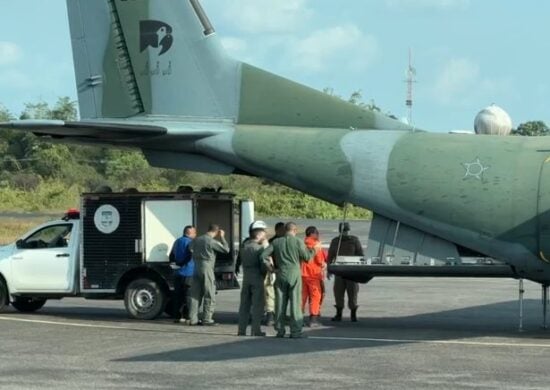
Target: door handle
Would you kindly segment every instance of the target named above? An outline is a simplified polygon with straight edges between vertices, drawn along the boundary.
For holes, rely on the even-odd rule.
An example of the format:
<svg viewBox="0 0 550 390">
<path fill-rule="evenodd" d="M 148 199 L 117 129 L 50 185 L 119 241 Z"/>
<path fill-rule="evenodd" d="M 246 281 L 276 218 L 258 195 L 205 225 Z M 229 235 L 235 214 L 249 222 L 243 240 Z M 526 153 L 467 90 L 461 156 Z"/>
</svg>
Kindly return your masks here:
<svg viewBox="0 0 550 390">
<path fill-rule="evenodd" d="M 70 254 L 69 253 L 66 253 L 62 254 L 58 254 L 55 256 L 59 258 L 70 257 Z"/>
<path fill-rule="evenodd" d="M 15 260 L 21 260 L 24 258 L 21 256 L 12 256 L 12 259 Z"/>
</svg>

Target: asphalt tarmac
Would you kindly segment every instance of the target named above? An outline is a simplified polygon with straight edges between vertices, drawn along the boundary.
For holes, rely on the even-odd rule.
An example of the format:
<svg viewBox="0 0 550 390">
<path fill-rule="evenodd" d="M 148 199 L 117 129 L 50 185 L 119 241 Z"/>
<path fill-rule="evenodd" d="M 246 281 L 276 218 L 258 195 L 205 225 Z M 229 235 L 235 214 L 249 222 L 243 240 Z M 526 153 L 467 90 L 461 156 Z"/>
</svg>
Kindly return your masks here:
<svg viewBox="0 0 550 390">
<path fill-rule="evenodd" d="M 184 388 L 241 389 L 355 389 L 359 388 L 418 389 L 548 389 L 550 385 L 550 332 L 541 330 L 540 288 L 535 284 L 526 283 L 524 331 L 518 332 L 517 280 L 399 279 L 376 279 L 360 289 L 360 323 L 351 323 L 346 310 L 346 321 L 339 324 L 330 323 L 333 301 L 330 292 L 323 307 L 324 327 L 307 330 L 308 339 L 275 339 L 273 330 L 268 328 L 268 338 L 236 337 L 238 291 L 220 292 L 217 298 L 217 327 L 188 327 L 173 323 L 166 317 L 155 321 L 143 322 L 128 319 L 121 302 L 72 299 L 50 302 L 38 313 L 24 315 L 9 309 L 0 315 L 0 389 L 180 389 Z"/>
</svg>

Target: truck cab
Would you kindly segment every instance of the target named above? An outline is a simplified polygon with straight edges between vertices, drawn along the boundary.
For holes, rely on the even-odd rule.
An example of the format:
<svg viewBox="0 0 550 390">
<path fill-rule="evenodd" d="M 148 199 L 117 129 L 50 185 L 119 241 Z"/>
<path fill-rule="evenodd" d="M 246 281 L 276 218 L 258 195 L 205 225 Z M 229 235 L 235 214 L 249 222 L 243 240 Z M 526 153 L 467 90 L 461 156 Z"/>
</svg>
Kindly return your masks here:
<svg viewBox="0 0 550 390">
<path fill-rule="evenodd" d="M 4 285 L 8 284 L 13 306 L 23 312 L 38 310 L 46 302 L 46 298 L 52 296 L 63 296 L 74 295 L 77 291 L 78 278 L 76 276 L 79 254 L 79 236 L 80 220 L 66 218 L 62 220 L 52 221 L 39 226 L 24 235 L 14 243 L 0 248 L 0 276 Z M 40 296 L 36 297 L 37 292 Z"/>
<path fill-rule="evenodd" d="M 126 308 L 130 316 L 137 319 L 153 319 L 165 312 L 170 313 L 176 266 L 170 262 L 169 255 L 173 242 L 182 234 L 183 226 L 196 225 L 199 234 L 204 234 L 209 223 L 218 223 L 226 232 L 231 251 L 226 255 L 220 255 L 216 261 L 216 285 L 218 290 L 239 288 L 235 273 L 235 238 L 239 239 L 234 218 L 236 212 L 233 195 L 215 192 L 200 192 L 148 193 L 133 192 L 129 193 L 98 193 L 83 194 L 81 198 L 81 211 L 69 210 L 63 219 L 45 223 L 31 230 L 14 243 L 0 248 L 0 309 L 9 304 L 21 312 L 30 312 L 40 309 L 48 299 L 60 299 L 64 297 L 82 297 L 92 299 L 124 299 Z M 247 227 L 250 220 L 240 222 Z"/>
</svg>

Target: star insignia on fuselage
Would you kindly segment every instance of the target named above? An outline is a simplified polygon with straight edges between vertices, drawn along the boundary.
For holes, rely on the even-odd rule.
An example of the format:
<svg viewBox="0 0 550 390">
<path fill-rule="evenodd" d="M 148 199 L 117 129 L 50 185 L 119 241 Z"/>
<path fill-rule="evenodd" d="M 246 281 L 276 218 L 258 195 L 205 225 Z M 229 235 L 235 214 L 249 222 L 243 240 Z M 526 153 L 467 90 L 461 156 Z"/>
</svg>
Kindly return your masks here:
<svg viewBox="0 0 550 390">
<path fill-rule="evenodd" d="M 485 172 L 490 168 L 490 166 L 486 166 L 481 162 L 479 158 L 475 158 L 477 159 L 470 163 L 463 163 L 461 164 L 466 170 L 465 174 L 463 178 L 465 180 L 469 178 L 474 178 L 481 181 Z"/>
</svg>

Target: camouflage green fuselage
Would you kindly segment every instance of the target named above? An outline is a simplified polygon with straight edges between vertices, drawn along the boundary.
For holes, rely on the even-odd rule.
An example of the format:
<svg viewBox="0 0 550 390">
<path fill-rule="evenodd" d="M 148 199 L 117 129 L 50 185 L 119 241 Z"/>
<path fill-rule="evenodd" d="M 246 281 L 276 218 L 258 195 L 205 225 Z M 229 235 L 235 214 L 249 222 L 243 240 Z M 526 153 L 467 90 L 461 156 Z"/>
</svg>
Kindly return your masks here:
<svg viewBox="0 0 550 390">
<path fill-rule="evenodd" d="M 550 175 L 545 175 L 544 165 L 550 154 L 550 139 L 437 134 L 418 132 L 324 129 L 241 125 L 236 127 L 229 146 L 235 157 L 228 162 L 250 173 L 269 178 L 335 203 L 351 202 L 389 218 L 394 219 L 460 245 L 513 264 L 519 273 L 537 274 L 546 281 L 547 265 L 544 239 L 550 200 Z"/>
</svg>

